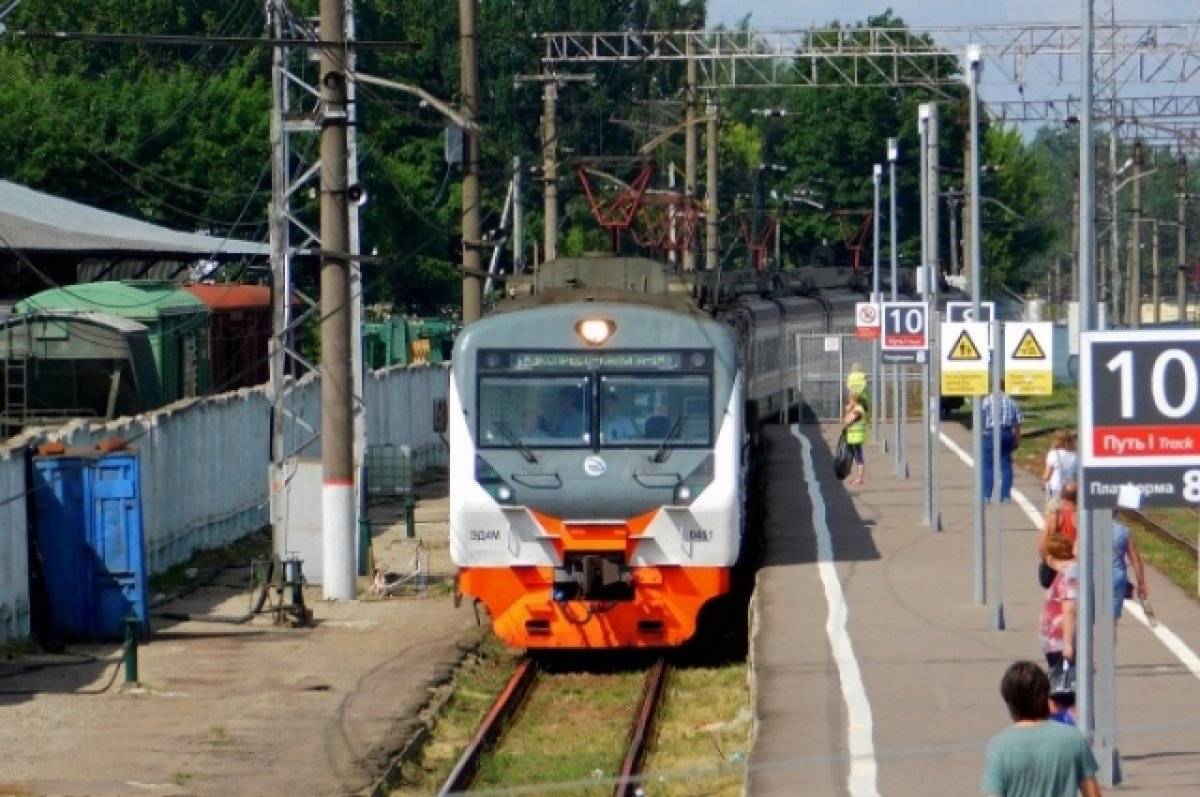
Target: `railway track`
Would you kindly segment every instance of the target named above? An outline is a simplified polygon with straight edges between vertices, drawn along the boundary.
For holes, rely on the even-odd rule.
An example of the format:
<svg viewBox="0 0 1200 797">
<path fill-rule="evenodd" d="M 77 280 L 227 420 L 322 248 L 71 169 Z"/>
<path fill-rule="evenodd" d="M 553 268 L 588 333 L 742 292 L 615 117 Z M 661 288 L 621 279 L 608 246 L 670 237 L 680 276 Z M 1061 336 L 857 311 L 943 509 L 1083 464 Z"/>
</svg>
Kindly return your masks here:
<svg viewBox="0 0 1200 797">
<path fill-rule="evenodd" d="M 439 797 L 470 792 L 484 756 L 498 747 L 504 734 L 539 683 L 539 671 L 534 659 L 525 657 L 487 713 L 439 792 Z M 640 700 L 633 716 L 620 772 L 613 790 L 614 797 L 633 797 L 637 792 L 645 756 L 671 668 L 661 656 L 648 668 Z"/>
<path fill-rule="evenodd" d="M 1139 511 L 1131 510 L 1121 510 L 1118 514 L 1126 520 L 1136 524 L 1163 541 L 1190 556 L 1193 561 L 1197 561 L 1200 556 L 1197 545 L 1186 538 L 1155 522 Z"/>
</svg>

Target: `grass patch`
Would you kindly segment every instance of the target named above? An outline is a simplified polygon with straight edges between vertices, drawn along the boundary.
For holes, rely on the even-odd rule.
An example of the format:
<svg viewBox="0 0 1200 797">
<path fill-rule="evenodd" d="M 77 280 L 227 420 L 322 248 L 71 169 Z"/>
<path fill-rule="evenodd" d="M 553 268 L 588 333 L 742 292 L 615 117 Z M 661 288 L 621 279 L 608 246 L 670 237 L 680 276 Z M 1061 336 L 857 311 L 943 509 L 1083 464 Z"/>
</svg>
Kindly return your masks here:
<svg viewBox="0 0 1200 797">
<path fill-rule="evenodd" d="M 1138 550 L 1146 566 L 1152 567 L 1165 575 L 1174 583 L 1184 590 L 1192 598 L 1197 597 L 1197 566 L 1194 560 L 1181 552 L 1174 546 L 1145 531 L 1135 527 L 1133 532 Z"/>
<path fill-rule="evenodd" d="M 430 740 L 425 746 L 418 760 L 406 763 L 402 768 L 401 785 L 391 792 L 392 797 L 425 797 L 438 792 L 484 716 L 515 670 L 519 655 L 507 649 L 492 635 L 481 646 L 476 660 L 459 672 L 454 681 L 453 692 L 438 718 Z"/>
<path fill-rule="evenodd" d="M 8 640 L 2 645 L 0 645 L 0 659 L 6 660 L 10 660 L 40 652 L 40 648 L 32 638 L 28 636 L 22 636 Z"/>
<path fill-rule="evenodd" d="M 701 794 L 713 797 L 737 797 L 742 794 L 746 760 L 749 752 L 752 713 L 746 665 L 740 662 L 719 667 L 678 668 L 673 674 L 653 749 L 645 763 L 647 778 L 644 787 L 647 797 L 682 797 Z"/>
<path fill-rule="evenodd" d="M 219 548 L 196 550 L 186 562 L 175 564 L 166 571 L 150 575 L 148 579 L 150 589 L 160 592 L 168 592 L 187 585 L 193 580 L 195 574 L 189 575 L 189 571 L 203 572 L 217 568 L 236 566 L 248 566 L 253 559 L 271 557 L 271 540 L 269 528 L 265 528 Z"/>
<path fill-rule="evenodd" d="M 548 793 L 590 796 L 612 795 L 612 783 L 584 785 L 589 779 L 613 778 L 619 775 L 629 729 L 645 683 L 645 671 L 639 669 L 626 672 L 596 674 L 590 672 L 540 673 L 538 685 L 497 751 L 484 760 L 477 783 L 480 788 L 505 786 L 546 784 Z"/>
</svg>

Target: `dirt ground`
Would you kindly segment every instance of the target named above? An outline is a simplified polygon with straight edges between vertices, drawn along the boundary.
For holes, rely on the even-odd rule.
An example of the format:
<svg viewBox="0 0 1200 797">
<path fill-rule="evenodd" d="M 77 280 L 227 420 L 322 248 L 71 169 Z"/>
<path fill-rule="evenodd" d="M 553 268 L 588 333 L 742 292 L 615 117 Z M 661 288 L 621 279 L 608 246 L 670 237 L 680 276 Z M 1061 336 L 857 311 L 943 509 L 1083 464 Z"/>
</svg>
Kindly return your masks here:
<svg viewBox="0 0 1200 797">
<path fill-rule="evenodd" d="M 0 665 L 0 794 L 77 795 L 331 795 L 371 793 L 396 753 L 419 727 L 421 710 L 481 635 L 470 605 L 453 608 L 444 484 L 425 489 L 416 511 L 416 535 L 428 553 L 428 577 L 423 591 L 416 577 L 396 595 L 349 602 L 322 602 L 320 587 L 305 588 L 305 601 L 314 613 L 310 628 L 284 628 L 262 614 L 243 624 L 191 619 L 163 619 L 154 615 L 238 616 L 249 610 L 249 567 L 226 570 L 209 584 L 152 611 L 151 635 L 138 648 L 139 684 L 126 685 L 119 643 L 72 645 L 61 655 L 26 656 Z M 375 560 L 396 574 L 410 573 L 417 540 L 406 539 L 399 503 L 372 509 Z"/>
</svg>

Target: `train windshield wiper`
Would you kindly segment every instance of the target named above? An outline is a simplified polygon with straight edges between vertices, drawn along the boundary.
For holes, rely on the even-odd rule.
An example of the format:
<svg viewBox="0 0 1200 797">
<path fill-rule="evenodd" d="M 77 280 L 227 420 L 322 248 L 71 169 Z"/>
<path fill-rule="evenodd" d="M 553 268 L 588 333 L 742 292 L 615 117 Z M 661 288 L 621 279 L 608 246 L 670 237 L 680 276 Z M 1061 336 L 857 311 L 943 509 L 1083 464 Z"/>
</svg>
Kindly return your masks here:
<svg viewBox="0 0 1200 797">
<path fill-rule="evenodd" d="M 539 461 L 535 454 L 527 447 L 513 431 L 506 422 L 501 421 L 495 424 L 496 430 L 515 448 L 520 452 L 525 460 L 531 464 L 535 464 Z"/>
<path fill-rule="evenodd" d="M 669 456 L 672 449 L 672 444 L 680 435 L 682 431 L 686 416 L 681 414 L 676 417 L 670 428 L 659 447 L 649 459 L 655 463 L 662 463 L 666 461 Z"/>
</svg>

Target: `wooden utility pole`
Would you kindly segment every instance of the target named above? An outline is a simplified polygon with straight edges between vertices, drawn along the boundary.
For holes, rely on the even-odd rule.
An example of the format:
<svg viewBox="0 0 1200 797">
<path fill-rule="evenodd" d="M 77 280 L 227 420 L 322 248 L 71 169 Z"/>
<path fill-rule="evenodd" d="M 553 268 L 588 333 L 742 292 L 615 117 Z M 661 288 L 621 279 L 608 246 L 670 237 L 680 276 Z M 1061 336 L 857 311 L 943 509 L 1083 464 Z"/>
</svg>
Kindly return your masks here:
<svg viewBox="0 0 1200 797">
<path fill-rule="evenodd" d="M 354 521 L 353 422 L 352 411 L 353 385 L 351 357 L 349 227 L 347 188 L 347 96 L 345 10 L 342 0 L 320 0 L 320 39 L 329 43 L 320 50 L 321 132 L 320 206 L 321 216 L 321 333 L 323 506 L 322 517 L 323 589 L 326 600 L 355 600 L 356 584 Z"/>
<path fill-rule="evenodd" d="M 706 140 L 707 173 L 706 250 L 705 266 L 707 270 L 714 271 L 719 267 L 719 220 L 718 187 L 719 123 L 716 90 L 709 90 L 706 112 L 708 117 Z"/>
<path fill-rule="evenodd" d="M 686 208 L 690 213 L 691 204 L 695 198 L 698 144 L 698 132 L 696 124 L 698 65 L 694 53 L 694 42 L 689 38 L 687 42 L 687 83 L 685 89 L 685 119 L 686 123 L 685 134 L 685 181 L 684 192 Z M 683 271 L 694 271 L 696 266 L 696 251 L 690 241 L 683 253 Z"/>
<path fill-rule="evenodd" d="M 471 126 L 464 130 L 464 172 L 462 190 L 462 320 L 465 325 L 480 318 L 482 305 L 481 210 L 480 169 L 480 145 L 479 134 L 474 125 L 478 112 L 477 38 L 476 23 L 477 0 L 459 0 L 461 66 L 460 83 L 463 116 Z"/>
<path fill-rule="evenodd" d="M 544 107 L 542 120 L 542 141 L 544 201 L 544 219 L 543 262 L 552 262 L 557 256 L 558 207 L 557 192 L 557 81 L 551 74 L 543 78 L 543 95 Z"/>
</svg>

